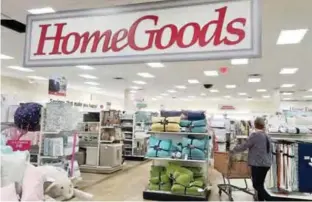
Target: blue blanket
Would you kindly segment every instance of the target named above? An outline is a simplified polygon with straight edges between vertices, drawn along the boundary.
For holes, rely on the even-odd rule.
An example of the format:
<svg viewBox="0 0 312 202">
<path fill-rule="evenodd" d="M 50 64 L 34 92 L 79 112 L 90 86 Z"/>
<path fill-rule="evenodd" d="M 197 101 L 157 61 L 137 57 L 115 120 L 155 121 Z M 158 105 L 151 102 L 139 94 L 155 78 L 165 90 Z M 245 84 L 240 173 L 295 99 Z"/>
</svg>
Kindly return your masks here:
<svg viewBox="0 0 312 202">
<path fill-rule="evenodd" d="M 149 145 L 148 150 L 146 155 L 149 157 L 169 157 L 171 154 L 170 149 L 171 151 L 172 141 L 170 140 L 159 139 L 157 138 L 152 136 L 149 140 Z"/>
<path fill-rule="evenodd" d="M 195 139 L 187 138 L 183 138 L 182 145 L 182 156 L 188 155 L 188 159 L 201 160 L 202 160 L 206 159 L 207 155 L 207 151 L 206 153 L 207 147 L 207 143 L 208 139 L 207 138 L 201 139 Z"/>
</svg>

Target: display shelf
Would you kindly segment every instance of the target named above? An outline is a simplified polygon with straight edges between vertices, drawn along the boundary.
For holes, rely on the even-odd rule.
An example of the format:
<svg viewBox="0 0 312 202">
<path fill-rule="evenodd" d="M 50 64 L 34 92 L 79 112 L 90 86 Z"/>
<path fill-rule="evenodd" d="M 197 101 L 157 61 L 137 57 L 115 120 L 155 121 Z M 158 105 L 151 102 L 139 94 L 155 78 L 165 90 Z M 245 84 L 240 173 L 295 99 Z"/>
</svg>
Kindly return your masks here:
<svg viewBox="0 0 312 202">
<path fill-rule="evenodd" d="M 275 189 L 271 188 L 265 188 L 268 194 L 271 196 L 271 200 L 274 201 L 312 201 L 312 194 L 297 192 L 292 192 L 287 194 L 277 193 Z"/>
<path fill-rule="evenodd" d="M 184 195 L 174 194 L 170 192 L 165 191 L 161 191 L 147 190 L 143 191 L 143 198 L 147 200 L 162 201 L 208 201 L 209 196 L 211 191 L 210 189 L 206 190 L 204 190 L 205 194 L 204 192 L 203 196 L 196 196 Z"/>
<path fill-rule="evenodd" d="M 200 133 L 184 132 L 162 132 L 150 131 L 146 133 L 153 135 L 152 134 L 167 135 L 191 135 L 206 136 L 212 136 L 208 133 Z"/>
<path fill-rule="evenodd" d="M 160 161 L 173 161 L 186 162 L 190 162 L 201 163 L 205 163 L 208 161 L 206 160 L 197 160 L 187 159 L 183 159 L 169 158 L 171 157 L 166 158 L 152 157 L 145 157 L 148 159 Z"/>
<path fill-rule="evenodd" d="M 118 171 L 122 169 L 124 167 L 121 165 L 113 167 L 105 166 L 100 166 L 84 165 L 80 165 L 80 169 L 82 172 L 93 173 L 106 174 L 110 174 Z"/>
</svg>

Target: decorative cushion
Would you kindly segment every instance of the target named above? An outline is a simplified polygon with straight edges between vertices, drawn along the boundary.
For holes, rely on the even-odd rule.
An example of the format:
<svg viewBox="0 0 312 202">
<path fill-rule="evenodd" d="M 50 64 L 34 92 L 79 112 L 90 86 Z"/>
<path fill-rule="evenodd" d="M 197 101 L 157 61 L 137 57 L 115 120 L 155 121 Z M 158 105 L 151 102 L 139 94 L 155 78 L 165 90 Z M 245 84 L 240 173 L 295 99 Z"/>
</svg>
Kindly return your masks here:
<svg viewBox="0 0 312 202">
<path fill-rule="evenodd" d="M 24 130 L 31 131 L 39 131 L 40 129 L 40 123 L 41 111 L 42 105 L 35 103 L 25 103 L 18 107 L 14 115 L 14 122 L 17 127 Z"/>
<path fill-rule="evenodd" d="M 44 199 L 44 183 L 45 177 L 40 171 L 38 168 L 30 164 L 28 164 L 26 168 L 22 185 L 22 195 L 21 200 L 24 201 L 43 201 Z"/>
<path fill-rule="evenodd" d="M 1 187 L 0 196 L 1 194 L 1 201 L 19 201 L 19 198 L 16 191 L 16 187 L 15 183 L 12 183 L 3 187 Z"/>
</svg>

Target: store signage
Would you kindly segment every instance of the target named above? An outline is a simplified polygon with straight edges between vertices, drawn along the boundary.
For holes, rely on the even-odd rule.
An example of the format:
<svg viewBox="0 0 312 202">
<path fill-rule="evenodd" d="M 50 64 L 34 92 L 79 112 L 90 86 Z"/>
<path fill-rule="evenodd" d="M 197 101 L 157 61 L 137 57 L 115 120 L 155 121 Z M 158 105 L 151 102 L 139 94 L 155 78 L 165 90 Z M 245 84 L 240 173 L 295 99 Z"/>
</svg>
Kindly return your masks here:
<svg viewBox="0 0 312 202">
<path fill-rule="evenodd" d="M 54 76 L 49 78 L 48 94 L 51 95 L 62 96 L 66 96 L 67 88 L 67 79 L 65 77 L 61 76 Z"/>
<path fill-rule="evenodd" d="M 219 108 L 221 110 L 235 110 L 235 107 L 231 105 L 220 105 Z"/>
<path fill-rule="evenodd" d="M 13 151 L 23 151 L 30 150 L 31 146 L 31 141 L 29 140 L 8 140 L 6 144 L 7 144 L 7 145 L 12 147 Z"/>
<path fill-rule="evenodd" d="M 92 108 L 98 108 L 98 105 L 92 104 L 82 103 L 82 102 L 66 101 L 58 100 L 50 99 L 50 102 L 56 102 L 67 103 L 75 107 L 79 107 Z"/>
<path fill-rule="evenodd" d="M 120 7 L 74 11 L 70 11 L 41 15 L 28 15 L 27 20 L 27 26 L 24 65 L 33 67 L 40 66 L 55 66 L 85 64 L 101 64 L 134 63 L 163 61 L 199 60 L 250 57 L 256 57 L 260 56 L 261 33 L 259 4 L 259 0 L 180 0 L 178 1 L 167 1 L 130 5 Z"/>
</svg>

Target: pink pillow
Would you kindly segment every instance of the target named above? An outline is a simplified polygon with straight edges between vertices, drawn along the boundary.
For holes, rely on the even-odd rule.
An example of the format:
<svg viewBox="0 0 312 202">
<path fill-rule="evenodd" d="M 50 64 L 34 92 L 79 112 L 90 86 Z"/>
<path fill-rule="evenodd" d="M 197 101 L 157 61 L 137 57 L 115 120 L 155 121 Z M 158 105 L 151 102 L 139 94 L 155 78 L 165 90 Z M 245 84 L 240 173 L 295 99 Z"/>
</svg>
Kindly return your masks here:
<svg viewBox="0 0 312 202">
<path fill-rule="evenodd" d="M 26 169 L 24 175 L 22 186 L 22 194 L 21 201 L 43 201 L 44 199 L 44 176 L 40 171 L 40 169 L 30 164 L 28 164 Z"/>
<path fill-rule="evenodd" d="M 18 196 L 17 196 L 15 183 L 12 183 L 6 186 L 2 187 L 1 188 L 0 194 L 1 196 L 1 201 L 18 201 Z"/>
</svg>

